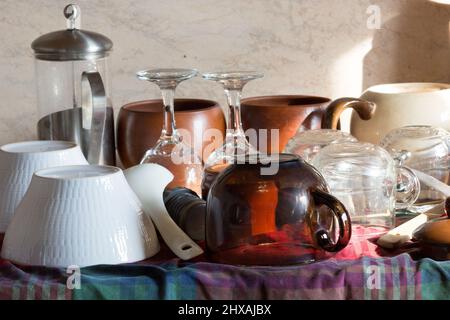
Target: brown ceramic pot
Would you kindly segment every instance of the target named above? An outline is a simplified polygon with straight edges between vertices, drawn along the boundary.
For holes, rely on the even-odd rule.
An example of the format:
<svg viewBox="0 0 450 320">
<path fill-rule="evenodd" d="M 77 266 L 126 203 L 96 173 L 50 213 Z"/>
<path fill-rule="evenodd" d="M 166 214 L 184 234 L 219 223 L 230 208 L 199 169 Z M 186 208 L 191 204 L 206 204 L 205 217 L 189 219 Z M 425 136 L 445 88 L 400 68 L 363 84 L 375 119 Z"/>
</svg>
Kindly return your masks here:
<svg viewBox="0 0 450 320">
<path fill-rule="evenodd" d="M 117 133 L 117 146 L 120 159 L 124 168 L 127 168 L 138 164 L 146 151 L 155 145 L 160 136 L 163 123 L 163 105 L 161 99 L 156 99 L 129 103 L 123 106 L 120 111 L 118 116 Z M 175 115 L 176 125 L 183 137 L 184 141 L 189 141 L 193 139 L 198 139 L 203 142 L 193 146 L 204 161 L 214 149 L 220 146 L 223 141 L 226 128 L 225 118 L 219 105 L 216 101 L 197 99 L 175 99 Z M 203 141 L 202 137 L 205 131 L 212 128 L 219 130 L 223 134 L 222 139 L 216 139 L 214 142 L 207 139 Z M 187 130 L 191 135 L 191 139 L 185 136 L 182 129 Z"/>
<path fill-rule="evenodd" d="M 279 152 L 283 151 L 289 139 L 295 135 L 298 130 L 304 131 L 305 130 L 325 128 L 334 128 L 338 126 L 339 116 L 343 109 L 348 108 L 353 108 L 359 115 L 362 119 L 366 120 L 371 118 L 375 111 L 375 104 L 356 98 L 342 98 L 332 102 L 331 99 L 324 97 L 300 95 L 276 95 L 274 96 L 266 96 L 247 98 L 242 100 L 241 109 L 243 129 L 247 130 L 251 128 L 258 130 L 263 129 L 267 129 L 267 147 L 259 141 L 259 150 L 263 152 Z M 271 137 L 270 130 L 279 129 L 279 137 L 278 150 L 274 150 L 271 146 Z"/>
</svg>

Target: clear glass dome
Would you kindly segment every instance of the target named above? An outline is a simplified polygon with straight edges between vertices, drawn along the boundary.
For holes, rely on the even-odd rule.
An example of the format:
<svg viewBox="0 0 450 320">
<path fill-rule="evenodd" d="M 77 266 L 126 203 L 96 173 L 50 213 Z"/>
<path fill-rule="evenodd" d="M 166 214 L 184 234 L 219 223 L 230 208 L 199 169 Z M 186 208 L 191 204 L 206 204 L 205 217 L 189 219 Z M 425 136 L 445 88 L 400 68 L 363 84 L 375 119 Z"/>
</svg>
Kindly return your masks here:
<svg viewBox="0 0 450 320">
<path fill-rule="evenodd" d="M 306 161 L 311 162 L 315 155 L 323 148 L 333 143 L 338 143 L 347 141 L 351 142 L 355 142 L 358 140 L 349 133 L 338 130 L 328 129 L 317 129 L 315 130 L 299 131 L 295 136 L 291 138 L 285 148 L 284 152 L 296 154 L 303 158 Z"/>
</svg>

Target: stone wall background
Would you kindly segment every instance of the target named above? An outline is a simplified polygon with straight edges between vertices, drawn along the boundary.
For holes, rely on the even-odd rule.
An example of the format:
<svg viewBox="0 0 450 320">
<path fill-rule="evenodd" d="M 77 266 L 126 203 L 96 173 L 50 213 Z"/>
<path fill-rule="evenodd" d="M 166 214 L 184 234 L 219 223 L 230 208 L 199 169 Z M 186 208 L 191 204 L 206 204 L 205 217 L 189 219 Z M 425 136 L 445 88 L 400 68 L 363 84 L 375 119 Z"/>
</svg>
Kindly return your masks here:
<svg viewBox="0 0 450 320">
<path fill-rule="evenodd" d="M 313 94 L 336 98 L 342 96 L 357 96 L 370 85 L 381 83 L 415 81 L 449 82 L 449 34 L 450 6 L 424 0 L 182 0 L 78 0 L 82 10 L 82 27 L 105 34 L 114 41 L 114 50 L 111 62 L 113 101 L 116 111 L 127 102 L 160 97 L 156 87 L 138 80 L 134 76 L 135 71 L 150 67 L 194 67 L 202 71 L 218 69 L 256 69 L 265 72 L 265 78 L 248 84 L 243 96 L 271 94 Z M 33 57 L 30 45 L 35 38 L 44 33 L 65 28 L 65 20 L 61 11 L 68 2 L 60 0 L 0 0 L 0 144 L 35 138 L 35 124 L 37 120 Z M 198 78 L 180 85 L 177 96 L 215 99 L 225 105 L 225 100 L 220 86 Z M 379 6 L 381 17 L 380 29 L 367 28 L 367 22 L 371 16 L 370 5 Z"/>
</svg>

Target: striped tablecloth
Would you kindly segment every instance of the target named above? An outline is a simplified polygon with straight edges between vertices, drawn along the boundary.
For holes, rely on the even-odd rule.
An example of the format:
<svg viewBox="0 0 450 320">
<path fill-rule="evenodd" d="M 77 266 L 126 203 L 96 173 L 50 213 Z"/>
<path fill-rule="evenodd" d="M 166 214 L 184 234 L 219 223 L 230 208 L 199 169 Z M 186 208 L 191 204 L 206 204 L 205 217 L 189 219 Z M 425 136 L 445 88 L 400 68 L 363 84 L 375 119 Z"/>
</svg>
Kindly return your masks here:
<svg viewBox="0 0 450 320">
<path fill-rule="evenodd" d="M 369 241 L 353 240 L 348 247 L 331 259 L 308 265 L 283 267 L 243 267 L 210 263 L 203 256 L 191 262 L 184 262 L 176 258 L 165 248 L 155 257 L 138 263 L 113 266 L 104 265 L 82 268 L 78 276 L 77 270 L 71 270 L 36 267 L 21 267 L 0 259 L 0 299 L 368 299 L 450 299 L 450 262 L 438 262 L 428 259 L 413 260 L 409 253 L 385 252 Z"/>
</svg>

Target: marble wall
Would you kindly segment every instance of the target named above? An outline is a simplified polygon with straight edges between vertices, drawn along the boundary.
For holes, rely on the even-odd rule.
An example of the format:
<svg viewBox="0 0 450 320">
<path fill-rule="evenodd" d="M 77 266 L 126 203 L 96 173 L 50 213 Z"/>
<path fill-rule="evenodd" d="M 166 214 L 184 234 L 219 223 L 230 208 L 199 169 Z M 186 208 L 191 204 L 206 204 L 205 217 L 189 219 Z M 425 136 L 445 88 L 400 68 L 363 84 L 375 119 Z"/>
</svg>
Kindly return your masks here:
<svg viewBox="0 0 450 320">
<path fill-rule="evenodd" d="M 449 32 L 450 6 L 425 0 L 178 0 L 78 0 L 82 10 L 82 27 L 108 35 L 115 42 L 111 64 L 114 105 L 117 111 L 126 102 L 159 97 L 157 88 L 134 77 L 135 70 L 150 67 L 194 67 L 200 70 L 231 69 L 256 69 L 265 72 L 265 78 L 248 84 L 243 96 L 286 93 L 297 94 L 313 94 L 333 97 L 359 95 L 364 88 L 377 83 L 413 81 L 449 82 Z M 33 39 L 44 33 L 66 27 L 61 9 L 69 2 L 60 0 L 0 0 L 0 144 L 15 141 L 35 138 L 35 124 L 37 119 L 33 59 L 30 45 Z M 181 84 L 176 96 L 211 98 L 225 103 L 221 86 L 199 79 Z"/>
</svg>

